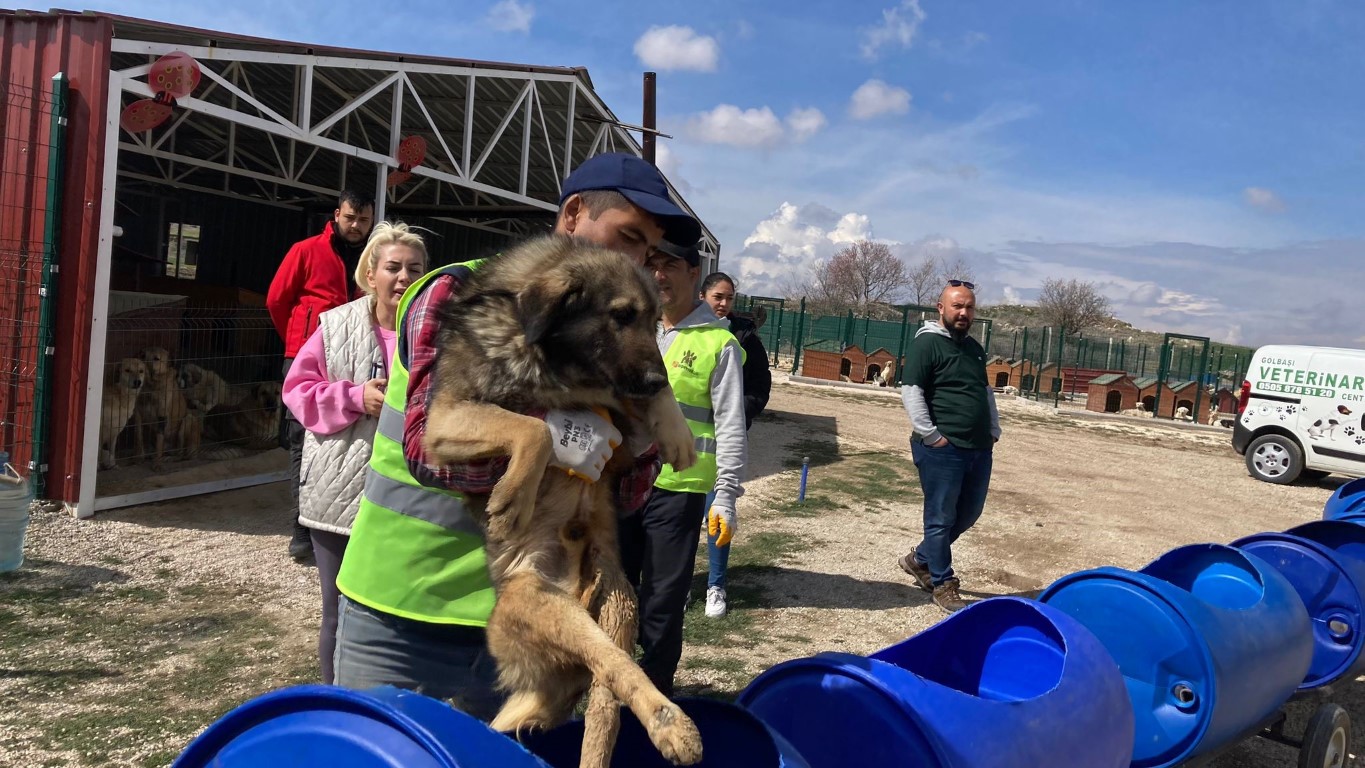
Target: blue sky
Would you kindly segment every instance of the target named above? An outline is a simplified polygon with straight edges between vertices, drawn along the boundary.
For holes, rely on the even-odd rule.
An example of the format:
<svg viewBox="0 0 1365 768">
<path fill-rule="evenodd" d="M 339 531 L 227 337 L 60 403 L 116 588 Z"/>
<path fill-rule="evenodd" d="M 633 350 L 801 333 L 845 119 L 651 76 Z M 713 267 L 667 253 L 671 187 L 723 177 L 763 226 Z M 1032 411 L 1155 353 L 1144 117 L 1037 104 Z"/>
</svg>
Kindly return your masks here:
<svg viewBox="0 0 1365 768">
<path fill-rule="evenodd" d="M 625 122 L 639 121 L 641 71 L 658 71 L 660 125 L 676 138 L 662 142 L 661 163 L 722 242 L 722 268 L 737 273 L 743 291 L 769 294 L 854 238 L 886 240 L 910 261 L 927 252 L 961 258 L 974 268 L 984 303 L 1031 299 L 1047 276 L 1096 281 L 1122 318 L 1146 329 L 1198 334 L 1245 344 L 1280 342 L 1365 347 L 1365 96 L 1364 5 L 1346 0 L 1228 0 L 1101 3 L 1078 0 L 883 0 L 836 3 L 701 0 L 691 3 L 415 0 L 378 13 L 378 3 L 239 0 L 227 6 L 194 0 L 103 3 L 101 10 L 220 30 L 349 47 L 588 68 L 598 91 Z"/>
</svg>

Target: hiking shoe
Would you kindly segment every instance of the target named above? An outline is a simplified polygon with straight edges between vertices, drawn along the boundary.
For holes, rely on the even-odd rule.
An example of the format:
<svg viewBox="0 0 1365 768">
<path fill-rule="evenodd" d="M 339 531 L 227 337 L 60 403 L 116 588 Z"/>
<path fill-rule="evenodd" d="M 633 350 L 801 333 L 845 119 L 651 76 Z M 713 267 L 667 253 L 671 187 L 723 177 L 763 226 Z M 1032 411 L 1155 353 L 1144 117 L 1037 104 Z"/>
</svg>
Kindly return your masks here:
<svg viewBox="0 0 1365 768">
<path fill-rule="evenodd" d="M 933 593 L 932 577 L 927 566 L 920 564 L 915 558 L 914 551 L 902 556 L 898 562 L 903 571 L 914 578 L 918 587 L 927 592 Z"/>
<path fill-rule="evenodd" d="M 291 558 L 300 563 L 304 563 L 315 558 L 309 529 L 301 524 L 296 520 L 294 524 L 294 529 L 288 547 L 288 552 Z"/>
<path fill-rule="evenodd" d="M 949 578 L 933 589 L 932 601 L 946 612 L 953 613 L 965 608 L 967 604 L 959 594 L 959 580 L 955 578 Z"/>
<path fill-rule="evenodd" d="M 727 596 L 725 588 L 712 586 L 708 588 L 707 593 L 705 609 L 705 616 L 709 618 L 720 618 L 725 616 L 728 611 Z"/>
</svg>

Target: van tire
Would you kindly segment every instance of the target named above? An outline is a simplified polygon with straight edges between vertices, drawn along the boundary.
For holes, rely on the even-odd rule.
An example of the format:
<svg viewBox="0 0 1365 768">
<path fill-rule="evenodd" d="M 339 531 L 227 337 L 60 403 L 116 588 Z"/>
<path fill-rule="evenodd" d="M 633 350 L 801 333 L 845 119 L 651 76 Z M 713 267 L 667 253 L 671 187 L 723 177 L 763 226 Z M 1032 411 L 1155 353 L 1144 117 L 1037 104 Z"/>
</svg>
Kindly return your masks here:
<svg viewBox="0 0 1365 768">
<path fill-rule="evenodd" d="M 1276 434 L 1268 434 L 1254 439 L 1248 447 L 1245 456 L 1246 467 L 1252 477 L 1265 482 L 1284 485 L 1292 483 L 1299 478 L 1304 466 L 1303 453 L 1297 442 L 1287 436 Z"/>
</svg>

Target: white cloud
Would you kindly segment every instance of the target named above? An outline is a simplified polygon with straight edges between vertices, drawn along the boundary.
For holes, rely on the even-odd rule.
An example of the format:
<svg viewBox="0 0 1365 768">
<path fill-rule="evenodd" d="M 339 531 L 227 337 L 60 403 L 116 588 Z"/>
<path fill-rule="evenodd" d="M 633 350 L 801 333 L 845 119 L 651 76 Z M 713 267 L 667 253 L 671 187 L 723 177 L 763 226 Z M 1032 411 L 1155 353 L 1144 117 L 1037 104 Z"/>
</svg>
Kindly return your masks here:
<svg viewBox="0 0 1365 768">
<path fill-rule="evenodd" d="M 676 26 L 652 26 L 635 41 L 634 51 L 644 66 L 663 71 L 677 70 L 711 72 L 716 70 L 720 49 L 715 37 L 698 35 L 691 27 Z"/>
<path fill-rule="evenodd" d="M 1003 304 L 1016 305 L 1023 303 L 1022 298 L 1017 289 L 1009 285 L 1003 287 Z"/>
<path fill-rule="evenodd" d="M 768 107 L 744 109 L 728 104 L 721 104 L 709 112 L 697 114 L 688 121 L 686 128 L 689 135 L 699 141 L 715 144 L 725 144 L 740 147 L 771 147 L 780 142 L 785 134 L 782 122 Z"/>
<path fill-rule="evenodd" d="M 919 27 L 926 17 L 917 0 L 903 0 L 899 5 L 882 11 L 882 24 L 864 30 L 862 48 L 863 55 L 869 59 L 875 59 L 879 54 L 881 48 L 888 45 L 897 45 L 904 48 L 909 48 L 913 42 Z"/>
<path fill-rule="evenodd" d="M 534 7 L 528 3 L 524 4 L 516 0 L 501 0 L 490 8 L 486 17 L 487 22 L 495 29 L 500 31 L 529 33 L 535 13 Z"/>
<path fill-rule="evenodd" d="M 814 267 L 829 258 L 850 243 L 874 238 L 871 220 L 867 215 L 856 212 L 840 213 L 819 204 L 798 205 L 784 201 L 779 208 L 757 224 L 745 239 L 740 253 L 724 259 L 745 286 L 745 291 L 763 295 L 772 295 L 787 285 L 801 282 L 809 278 Z"/>
<path fill-rule="evenodd" d="M 856 119 L 865 120 L 887 113 L 900 114 L 908 112 L 912 96 L 907 90 L 890 85 L 879 79 L 872 79 L 859 86 L 850 99 L 849 114 Z"/>
<path fill-rule="evenodd" d="M 1276 193 L 1269 189 L 1258 187 L 1248 187 L 1243 190 L 1243 200 L 1253 208 L 1271 213 L 1279 213 L 1285 211 L 1285 204 Z"/>
<path fill-rule="evenodd" d="M 786 117 L 786 124 L 792 135 L 793 141 L 802 142 L 820 132 L 827 124 L 826 118 L 822 111 L 817 108 L 796 108 Z"/>
<path fill-rule="evenodd" d="M 658 141 L 656 144 L 655 165 L 682 195 L 691 194 L 693 188 L 689 181 L 682 175 L 681 170 L 684 163 L 666 141 Z"/>
</svg>

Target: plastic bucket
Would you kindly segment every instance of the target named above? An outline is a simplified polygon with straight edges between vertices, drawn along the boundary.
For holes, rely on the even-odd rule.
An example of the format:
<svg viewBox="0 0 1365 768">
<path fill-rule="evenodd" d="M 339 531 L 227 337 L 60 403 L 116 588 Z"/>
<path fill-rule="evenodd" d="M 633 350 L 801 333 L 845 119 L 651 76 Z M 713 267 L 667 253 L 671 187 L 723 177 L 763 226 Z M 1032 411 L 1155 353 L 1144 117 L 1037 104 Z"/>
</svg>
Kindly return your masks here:
<svg viewBox="0 0 1365 768">
<path fill-rule="evenodd" d="M 1132 766 L 1138 768 L 1173 765 L 1229 744 L 1265 720 L 1285 703 L 1307 676 L 1313 656 L 1313 638 L 1307 611 L 1289 581 L 1260 557 L 1231 547 L 1211 544 L 1175 548 L 1138 572 L 1109 567 L 1064 576 L 1043 592 L 1039 599 L 1077 619 L 1098 637 L 1123 671 L 1137 724 Z"/>
<path fill-rule="evenodd" d="M 1348 675 L 1353 678 L 1360 672 L 1361 646 L 1361 617 L 1365 607 L 1362 591 L 1365 586 L 1365 561 L 1339 553 L 1316 538 L 1365 544 L 1365 528 L 1342 521 L 1320 521 L 1285 532 L 1265 532 L 1237 540 L 1231 545 L 1264 559 L 1289 581 L 1304 604 L 1312 623 L 1314 653 L 1308 674 L 1299 687 L 1304 690 L 1321 687 Z"/>
<path fill-rule="evenodd" d="M 675 701 L 697 726 L 703 741 L 703 757 L 695 768 L 809 768 L 808 764 L 793 746 L 748 711 L 732 704 L 700 698 L 680 698 Z M 576 720 L 545 732 L 523 736 L 523 744 L 553 768 L 578 768 L 584 731 L 583 720 Z M 613 752 L 611 764 L 612 768 L 673 768 L 652 743 L 644 729 L 628 709 L 623 708 L 620 731 Z"/>
<path fill-rule="evenodd" d="M 8 462 L 8 454 L 0 454 L 5 457 L 0 462 L 0 573 L 12 571 L 20 567 L 23 561 L 23 549 L 29 518 L 29 508 L 33 495 L 29 482 L 18 473 Z"/>
<path fill-rule="evenodd" d="M 294 768 L 482 768 L 493 766 L 512 768 L 545 768 L 544 764 L 516 742 L 473 717 L 427 696 L 386 686 L 362 692 L 331 686 L 308 685 L 278 690 L 252 700 L 224 715 L 192 742 L 173 764 L 173 768 L 257 768 L 264 766 L 290 766 Z"/>
<path fill-rule="evenodd" d="M 1131 706 L 1120 671 L 1098 640 L 1076 621 L 1048 606 L 1022 598 L 1002 597 L 978 602 L 913 637 L 866 658 L 844 653 L 826 653 L 781 664 L 758 676 L 737 699 L 797 748 L 813 768 L 840 768 L 855 764 L 863 768 L 1031 768 L 1043 765 L 1071 765 L 1101 768 L 1127 766 L 1132 755 L 1134 731 Z"/>
<path fill-rule="evenodd" d="M 1348 482 L 1341 486 L 1332 494 L 1324 505 L 1323 520 L 1345 519 L 1357 515 L 1365 518 L 1365 477 Z"/>
</svg>

